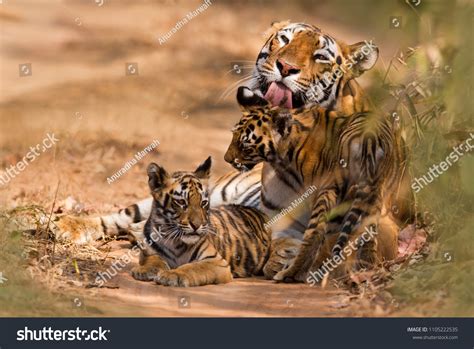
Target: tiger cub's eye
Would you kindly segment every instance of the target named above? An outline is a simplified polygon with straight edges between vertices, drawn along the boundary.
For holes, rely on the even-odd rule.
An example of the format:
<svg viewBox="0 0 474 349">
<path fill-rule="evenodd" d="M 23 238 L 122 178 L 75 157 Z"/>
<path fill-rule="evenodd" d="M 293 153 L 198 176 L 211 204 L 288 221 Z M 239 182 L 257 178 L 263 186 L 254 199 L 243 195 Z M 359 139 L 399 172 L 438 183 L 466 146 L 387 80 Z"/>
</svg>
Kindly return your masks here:
<svg viewBox="0 0 474 349">
<path fill-rule="evenodd" d="M 186 201 L 182 199 L 174 199 L 174 201 L 173 199 L 174 203 L 182 207 L 184 207 L 186 205 Z"/>
</svg>

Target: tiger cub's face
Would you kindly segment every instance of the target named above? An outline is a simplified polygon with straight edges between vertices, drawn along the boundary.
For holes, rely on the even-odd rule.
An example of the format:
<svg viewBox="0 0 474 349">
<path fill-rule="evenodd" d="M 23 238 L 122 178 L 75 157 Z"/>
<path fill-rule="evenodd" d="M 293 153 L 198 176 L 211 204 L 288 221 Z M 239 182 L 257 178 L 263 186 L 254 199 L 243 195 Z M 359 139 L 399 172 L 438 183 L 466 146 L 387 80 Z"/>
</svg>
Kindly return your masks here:
<svg viewBox="0 0 474 349">
<path fill-rule="evenodd" d="M 268 38 L 257 58 L 252 81 L 249 86 L 253 91 L 266 99 L 274 106 L 281 106 L 287 108 L 298 108 L 316 104 L 322 107 L 327 107 L 336 101 L 340 90 L 344 88 L 345 83 L 373 67 L 378 57 L 378 49 L 371 41 L 361 42 L 349 46 L 314 26 L 301 23 L 281 22 L 273 24 Z"/>
<path fill-rule="evenodd" d="M 277 145 L 279 140 L 285 135 L 287 119 L 278 107 L 272 107 L 267 101 L 255 94 L 249 89 L 245 87 L 239 87 L 237 95 L 237 99 L 241 107 L 243 114 L 240 120 L 231 130 L 233 134 L 232 140 L 225 155 L 225 161 L 229 163 L 238 170 L 251 170 L 257 163 L 265 161 L 271 162 L 277 158 Z"/>
<path fill-rule="evenodd" d="M 159 235 L 167 241 L 180 240 L 185 243 L 192 243 L 197 241 L 207 233 L 208 233 L 210 228 L 209 217 L 209 205 L 208 182 L 211 165 L 211 157 L 199 166 L 194 172 L 175 172 L 170 174 L 162 167 L 154 163 L 150 164 L 147 169 L 149 184 L 154 203 L 150 217 L 158 225 Z"/>
</svg>

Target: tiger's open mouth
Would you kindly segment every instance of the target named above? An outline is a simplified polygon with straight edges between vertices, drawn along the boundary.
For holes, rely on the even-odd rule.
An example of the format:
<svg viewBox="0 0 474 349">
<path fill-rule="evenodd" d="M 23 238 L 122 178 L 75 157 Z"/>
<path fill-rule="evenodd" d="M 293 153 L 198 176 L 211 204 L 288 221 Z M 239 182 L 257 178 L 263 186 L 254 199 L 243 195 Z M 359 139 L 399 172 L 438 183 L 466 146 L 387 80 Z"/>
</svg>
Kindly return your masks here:
<svg viewBox="0 0 474 349">
<path fill-rule="evenodd" d="M 264 98 L 274 106 L 278 106 L 283 107 L 289 109 L 303 107 L 304 103 L 300 93 L 295 93 L 283 83 L 274 81 L 267 85 L 262 87 L 262 91 Z"/>
<path fill-rule="evenodd" d="M 241 172 L 246 172 L 251 170 L 255 167 L 256 163 L 243 163 L 237 159 L 234 159 L 234 160 L 231 164 L 233 167 Z"/>
</svg>

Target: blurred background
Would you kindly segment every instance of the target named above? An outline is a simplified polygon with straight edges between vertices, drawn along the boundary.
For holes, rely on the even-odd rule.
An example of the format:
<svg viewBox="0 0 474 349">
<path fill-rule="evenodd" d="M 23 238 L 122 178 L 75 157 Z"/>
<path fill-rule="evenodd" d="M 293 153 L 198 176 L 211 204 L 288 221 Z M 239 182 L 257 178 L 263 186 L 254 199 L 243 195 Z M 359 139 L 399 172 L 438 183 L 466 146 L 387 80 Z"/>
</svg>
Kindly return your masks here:
<svg viewBox="0 0 474 349">
<path fill-rule="evenodd" d="M 230 129 L 240 115 L 234 96 L 238 81 L 250 73 L 255 59 L 265 40 L 265 32 L 273 21 L 288 20 L 313 24 L 347 44 L 371 39 L 380 47 L 380 57 L 375 68 L 358 79 L 380 110 L 399 119 L 411 151 L 410 171 L 418 178 L 426 173 L 430 166 L 447 157 L 453 146 L 467 139 L 473 128 L 472 62 L 473 44 L 472 2 L 465 0 L 396 0 L 382 1 L 371 0 L 232 1 L 216 0 L 161 44 L 159 38 L 171 31 L 181 19 L 205 3 L 191 0 L 1 0 L 0 6 L 0 172 L 21 160 L 32 146 L 42 142 L 48 133 L 60 139 L 6 185 L 0 185 L 3 230 L 0 237 L 0 270 L 10 277 L 11 288 L 0 293 L 0 301 L 10 305 L 2 308 L 8 315 L 31 314 L 32 300 L 50 298 L 50 292 L 31 285 L 31 279 L 14 268 L 21 262 L 21 235 L 12 222 L 12 213 L 38 206 L 42 210 L 94 214 L 112 211 L 148 196 L 145 168 L 153 160 L 171 170 L 192 170 L 210 154 L 214 159 L 214 176 L 231 170 L 222 158 L 231 138 Z M 467 154 L 443 175 L 416 196 L 421 225 L 429 226 L 428 246 L 421 260 L 408 263 L 395 273 L 388 289 L 394 297 L 396 306 L 381 315 L 473 315 L 473 196 L 472 175 L 474 164 L 471 154 Z M 108 185 L 107 180 L 138 152 L 154 141 L 159 139 L 160 145 L 117 180 Z M 37 314 L 63 313 L 64 306 L 45 303 Z M 366 310 L 359 314 L 374 314 Z"/>
</svg>

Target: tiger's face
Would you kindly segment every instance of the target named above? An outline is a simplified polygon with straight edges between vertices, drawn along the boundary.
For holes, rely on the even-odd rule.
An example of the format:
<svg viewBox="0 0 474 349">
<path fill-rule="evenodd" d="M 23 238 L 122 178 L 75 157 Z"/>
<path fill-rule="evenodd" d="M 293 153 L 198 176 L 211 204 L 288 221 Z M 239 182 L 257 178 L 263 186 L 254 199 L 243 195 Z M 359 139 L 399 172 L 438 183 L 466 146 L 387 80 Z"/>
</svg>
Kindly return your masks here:
<svg viewBox="0 0 474 349">
<path fill-rule="evenodd" d="M 209 217 L 209 206 L 208 181 L 210 173 L 211 161 L 210 157 L 193 172 L 175 172 L 170 174 L 162 167 L 154 163 L 150 164 L 147 169 L 149 180 L 149 185 L 154 202 L 151 216 L 157 224 L 159 228 L 158 234 L 166 240 L 173 240 L 178 239 L 186 243 L 192 243 L 197 241 L 208 232 L 210 228 Z"/>
<path fill-rule="evenodd" d="M 275 106 L 280 106 L 291 109 L 310 106 L 316 104 L 322 107 L 331 108 L 343 93 L 348 93 L 344 89 L 347 82 L 373 67 L 378 57 L 378 48 L 369 41 L 361 42 L 351 45 L 347 45 L 322 32 L 319 28 L 302 23 L 290 23 L 273 24 L 272 33 L 261 50 L 257 58 L 252 80 L 248 87 Z"/>
<path fill-rule="evenodd" d="M 256 164 L 265 161 L 271 162 L 276 159 L 277 153 L 277 143 L 285 133 L 285 120 L 278 108 L 272 107 L 268 102 L 252 92 L 251 90 L 245 87 L 239 87 L 237 95 L 237 99 L 241 107 L 243 114 L 240 120 L 232 129 L 233 137 L 224 157 L 226 162 L 230 163 L 233 167 L 241 171 L 251 170 Z"/>
</svg>

